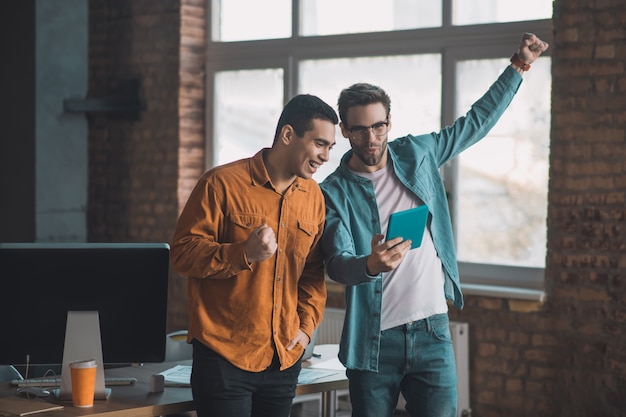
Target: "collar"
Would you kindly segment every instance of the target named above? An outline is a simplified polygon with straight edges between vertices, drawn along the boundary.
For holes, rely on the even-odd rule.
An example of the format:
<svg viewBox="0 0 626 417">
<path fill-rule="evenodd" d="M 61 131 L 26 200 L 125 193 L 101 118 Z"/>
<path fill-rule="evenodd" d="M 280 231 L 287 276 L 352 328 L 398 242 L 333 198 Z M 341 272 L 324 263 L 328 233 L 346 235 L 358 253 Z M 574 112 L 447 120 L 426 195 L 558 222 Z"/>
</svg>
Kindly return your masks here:
<svg viewBox="0 0 626 417">
<path fill-rule="evenodd" d="M 256 186 L 265 186 L 270 187 L 276 191 L 276 189 L 273 184 L 264 163 L 263 155 L 271 149 L 269 148 L 263 148 L 252 157 L 249 162 L 251 181 L 252 184 Z M 305 192 L 309 191 L 311 184 L 314 180 L 308 180 L 298 177 L 297 176 L 289 188 L 289 190 L 300 190 Z"/>
</svg>

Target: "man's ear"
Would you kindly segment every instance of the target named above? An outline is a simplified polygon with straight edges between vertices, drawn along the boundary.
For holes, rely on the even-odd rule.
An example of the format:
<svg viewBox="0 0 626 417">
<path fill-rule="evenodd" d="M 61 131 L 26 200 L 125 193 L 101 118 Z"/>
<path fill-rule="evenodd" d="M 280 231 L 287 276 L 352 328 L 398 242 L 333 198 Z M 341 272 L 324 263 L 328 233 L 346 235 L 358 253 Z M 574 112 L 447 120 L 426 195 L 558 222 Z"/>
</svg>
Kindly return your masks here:
<svg viewBox="0 0 626 417">
<path fill-rule="evenodd" d="M 339 126 L 341 130 L 342 136 L 345 138 L 349 138 L 350 133 L 345 127 L 343 123 L 344 122 L 339 122 Z"/>
<path fill-rule="evenodd" d="M 279 139 L 283 144 L 288 146 L 294 138 L 295 138 L 296 134 L 292 126 L 288 124 L 287 124 L 282 127 L 280 132 Z"/>
</svg>

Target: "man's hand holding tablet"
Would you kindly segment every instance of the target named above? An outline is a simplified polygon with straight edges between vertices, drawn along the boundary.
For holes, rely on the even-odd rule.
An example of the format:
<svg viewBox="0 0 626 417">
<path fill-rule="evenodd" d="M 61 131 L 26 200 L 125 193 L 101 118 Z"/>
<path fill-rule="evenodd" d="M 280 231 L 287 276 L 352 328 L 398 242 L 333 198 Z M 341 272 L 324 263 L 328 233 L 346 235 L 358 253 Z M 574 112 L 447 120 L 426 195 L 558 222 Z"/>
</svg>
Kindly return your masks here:
<svg viewBox="0 0 626 417">
<path fill-rule="evenodd" d="M 421 245 L 422 240 L 429 212 L 427 205 L 423 205 L 408 210 L 392 213 L 389 219 L 386 240 L 390 240 L 397 237 L 401 237 L 405 240 L 411 240 L 412 242 L 411 249 L 415 249 Z"/>
</svg>

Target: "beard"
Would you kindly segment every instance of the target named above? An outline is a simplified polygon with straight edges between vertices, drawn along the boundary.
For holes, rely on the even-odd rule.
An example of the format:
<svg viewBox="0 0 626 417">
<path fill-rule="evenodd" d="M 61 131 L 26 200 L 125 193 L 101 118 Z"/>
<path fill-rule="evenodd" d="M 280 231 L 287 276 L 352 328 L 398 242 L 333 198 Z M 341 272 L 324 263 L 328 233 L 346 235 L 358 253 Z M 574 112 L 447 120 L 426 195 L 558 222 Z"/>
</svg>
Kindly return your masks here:
<svg viewBox="0 0 626 417">
<path fill-rule="evenodd" d="M 381 161 L 386 150 L 388 141 L 386 136 L 385 139 L 381 142 L 379 146 L 376 146 L 377 152 L 366 151 L 366 149 L 372 148 L 369 143 L 365 145 L 359 144 L 353 148 L 353 154 L 357 156 L 366 166 L 377 166 Z"/>
</svg>

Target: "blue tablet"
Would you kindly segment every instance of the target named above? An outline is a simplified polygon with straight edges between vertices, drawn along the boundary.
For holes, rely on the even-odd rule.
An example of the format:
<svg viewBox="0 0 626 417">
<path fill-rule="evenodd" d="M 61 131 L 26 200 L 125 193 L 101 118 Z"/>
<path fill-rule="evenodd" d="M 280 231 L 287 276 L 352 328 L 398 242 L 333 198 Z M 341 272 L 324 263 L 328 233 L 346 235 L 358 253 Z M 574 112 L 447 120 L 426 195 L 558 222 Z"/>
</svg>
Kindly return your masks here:
<svg viewBox="0 0 626 417">
<path fill-rule="evenodd" d="M 389 218 L 386 240 L 389 240 L 401 236 L 405 240 L 411 240 L 412 242 L 411 249 L 415 249 L 421 245 L 422 240 L 429 212 L 426 204 L 418 207 L 403 211 L 392 213 Z"/>
</svg>

